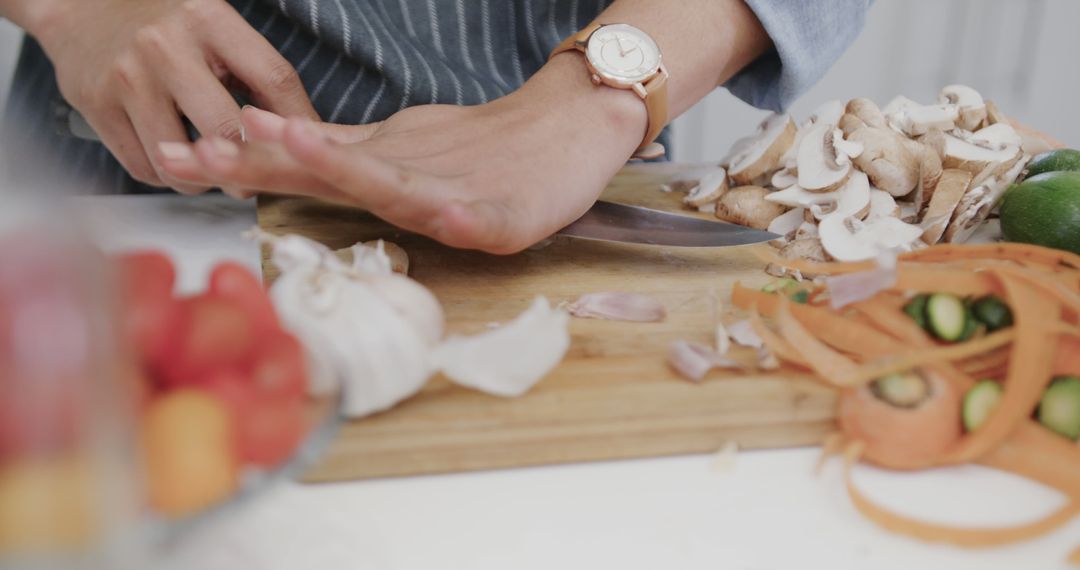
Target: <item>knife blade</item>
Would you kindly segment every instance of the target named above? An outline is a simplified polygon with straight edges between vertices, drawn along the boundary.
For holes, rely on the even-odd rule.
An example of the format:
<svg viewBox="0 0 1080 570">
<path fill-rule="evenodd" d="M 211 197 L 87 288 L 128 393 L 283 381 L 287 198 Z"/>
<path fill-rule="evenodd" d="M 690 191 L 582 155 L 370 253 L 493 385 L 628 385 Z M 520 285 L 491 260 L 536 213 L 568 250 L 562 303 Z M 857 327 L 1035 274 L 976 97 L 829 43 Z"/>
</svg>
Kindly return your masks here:
<svg viewBox="0 0 1080 570">
<path fill-rule="evenodd" d="M 720 247 L 744 245 L 763 242 L 782 237 L 769 232 L 723 222 L 717 222 L 646 208 L 603 201 L 597 201 L 584 216 L 561 230 L 556 234 L 592 240 L 681 247 Z"/>
</svg>

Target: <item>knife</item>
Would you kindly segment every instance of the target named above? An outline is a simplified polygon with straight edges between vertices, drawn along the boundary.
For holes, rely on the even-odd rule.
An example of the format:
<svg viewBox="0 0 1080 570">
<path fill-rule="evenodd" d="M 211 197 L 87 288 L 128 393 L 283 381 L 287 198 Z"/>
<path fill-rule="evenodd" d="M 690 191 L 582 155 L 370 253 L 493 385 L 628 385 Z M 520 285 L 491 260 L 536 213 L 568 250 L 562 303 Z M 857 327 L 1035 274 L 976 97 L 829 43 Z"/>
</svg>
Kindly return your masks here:
<svg viewBox="0 0 1080 570">
<path fill-rule="evenodd" d="M 723 222 L 717 222 L 641 207 L 597 201 L 584 216 L 561 230 L 556 234 L 591 240 L 682 247 L 721 247 L 754 244 L 782 237 L 769 232 Z"/>
</svg>

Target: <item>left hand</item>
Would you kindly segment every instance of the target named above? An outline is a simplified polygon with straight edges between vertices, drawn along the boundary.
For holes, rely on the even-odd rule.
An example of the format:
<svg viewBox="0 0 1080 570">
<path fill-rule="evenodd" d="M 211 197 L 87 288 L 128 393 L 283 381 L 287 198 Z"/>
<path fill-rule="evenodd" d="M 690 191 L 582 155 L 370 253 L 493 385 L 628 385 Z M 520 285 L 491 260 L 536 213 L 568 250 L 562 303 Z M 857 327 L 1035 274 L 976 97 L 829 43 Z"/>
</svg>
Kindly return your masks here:
<svg viewBox="0 0 1080 570">
<path fill-rule="evenodd" d="M 365 208 L 389 222 L 452 246 L 503 254 L 517 252 L 553 234 L 585 212 L 639 144 L 647 122 L 643 103 L 629 92 L 591 86 L 576 54 L 566 54 L 553 61 L 517 92 L 487 104 L 470 107 L 427 105 L 403 110 L 382 123 L 353 126 L 319 124 L 297 119 L 287 120 L 259 109 L 245 108 L 241 118 L 248 144 L 242 146 L 219 138 L 204 138 L 193 145 L 165 143 L 158 155 L 168 175 L 193 183 L 219 186 L 235 196 L 255 191 L 306 195 Z"/>
</svg>

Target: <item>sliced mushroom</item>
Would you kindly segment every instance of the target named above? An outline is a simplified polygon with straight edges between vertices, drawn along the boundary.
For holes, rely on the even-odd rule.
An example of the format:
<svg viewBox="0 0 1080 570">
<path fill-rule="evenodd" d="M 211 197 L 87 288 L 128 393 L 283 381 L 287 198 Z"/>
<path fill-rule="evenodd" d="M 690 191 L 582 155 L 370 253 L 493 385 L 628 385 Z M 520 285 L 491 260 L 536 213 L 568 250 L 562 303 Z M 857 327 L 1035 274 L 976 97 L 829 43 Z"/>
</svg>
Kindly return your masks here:
<svg viewBox="0 0 1080 570">
<path fill-rule="evenodd" d="M 773 114 L 760 125 L 756 134 L 751 137 L 749 141 L 736 143 L 737 151 L 731 154 L 729 173 L 733 182 L 738 185 L 745 185 L 762 176 L 769 174 L 780 166 L 780 159 L 794 143 L 797 127 L 789 115 Z"/>
<path fill-rule="evenodd" d="M 864 222 L 848 217 L 833 215 L 823 219 L 819 225 L 819 233 L 822 245 L 827 253 L 833 258 L 839 261 L 862 261 L 874 258 L 884 251 L 900 249 L 911 250 L 922 233 L 922 229 L 893 217 L 884 217 Z"/>
<path fill-rule="evenodd" d="M 845 185 L 831 194 L 835 196 L 835 201 L 831 203 L 811 205 L 808 209 L 818 221 L 828 215 L 840 215 L 861 218 L 870 210 L 870 183 L 866 174 L 857 171 L 852 173 Z"/>
<path fill-rule="evenodd" d="M 870 188 L 870 199 L 869 210 L 865 219 L 867 221 L 882 217 L 899 217 L 900 213 L 900 208 L 892 195 L 880 189 Z"/>
<path fill-rule="evenodd" d="M 717 201 L 728 189 L 728 179 L 726 171 L 722 169 L 718 171 L 707 175 L 701 179 L 697 186 L 691 189 L 688 194 L 684 199 L 684 203 L 690 207 L 699 208 Z"/>
<path fill-rule="evenodd" d="M 907 223 L 913 224 L 917 222 L 920 216 L 919 215 L 920 210 L 916 205 L 910 202 L 898 203 L 899 207 L 899 213 L 898 218 Z"/>
<path fill-rule="evenodd" d="M 795 238 L 795 234 L 798 229 L 804 222 L 803 218 L 804 208 L 794 208 L 774 218 L 767 227 L 767 231 L 784 237 L 779 240 L 773 240 L 769 244 L 781 246 Z"/>
<path fill-rule="evenodd" d="M 815 239 L 819 237 L 818 227 L 816 223 L 806 222 L 804 221 L 798 228 L 795 233 L 794 240 Z"/>
<path fill-rule="evenodd" d="M 989 147 L 995 146 L 1002 148 L 1009 146 L 1014 146 L 1018 147 L 1022 145 L 1023 140 L 1019 133 L 1008 123 L 997 123 L 976 131 L 966 138 L 971 142 Z"/>
<path fill-rule="evenodd" d="M 766 201 L 791 207 L 808 208 L 812 205 L 820 205 L 833 202 L 837 199 L 831 193 L 809 192 L 796 184 L 785 189 L 770 193 L 765 198 Z"/>
<path fill-rule="evenodd" d="M 831 125 L 815 125 L 806 135 L 800 145 L 797 157 L 798 183 L 803 189 L 813 192 L 828 192 L 837 188 L 844 184 L 852 172 L 851 158 L 862 154 L 863 148 L 861 142 L 849 145 L 843 139 L 843 132 Z"/>
<path fill-rule="evenodd" d="M 974 175 L 977 175 L 993 163 L 1002 163 L 1015 158 L 1021 151 L 1018 146 L 1009 145 L 1002 147 L 968 139 L 964 133 L 953 132 L 946 134 L 945 157 L 943 164 L 945 168 L 954 168 L 968 171 Z"/>
<path fill-rule="evenodd" d="M 809 238 L 807 239 L 800 239 L 790 242 L 780 249 L 779 254 L 783 259 L 802 259 L 812 261 L 824 262 L 828 260 L 824 249 L 820 240 L 816 238 Z M 769 264 L 765 271 L 769 274 L 778 277 L 788 276 L 790 272 L 782 266 L 775 264 Z"/>
<path fill-rule="evenodd" d="M 856 98 L 849 101 L 845 110 L 847 114 L 856 117 L 866 125 L 875 128 L 884 128 L 888 125 L 884 114 L 872 100 L 865 98 Z"/>
<path fill-rule="evenodd" d="M 1001 123 L 1010 124 L 1008 118 L 1003 114 L 998 106 L 992 100 L 986 100 L 985 103 L 987 112 L 987 116 L 984 122 L 983 127 Z"/>
<path fill-rule="evenodd" d="M 954 105 L 924 105 L 907 107 L 888 115 L 889 124 L 893 127 L 909 137 L 913 137 L 925 134 L 932 129 L 939 129 L 945 131 L 954 129 L 959 118 L 959 108 Z"/>
<path fill-rule="evenodd" d="M 912 154 L 907 144 L 907 139 L 893 130 L 866 126 L 855 131 L 849 137 L 850 141 L 858 142 L 863 145 L 864 151 L 855 161 L 856 166 L 868 175 L 872 185 L 897 197 L 908 195 L 917 186 L 919 179 L 919 157 Z"/>
<path fill-rule="evenodd" d="M 987 106 L 981 94 L 973 88 L 963 85 L 950 85 L 943 88 L 939 96 L 939 103 L 955 106 L 958 110 L 958 118 L 955 125 L 966 130 L 977 130 L 987 118 Z"/>
<path fill-rule="evenodd" d="M 934 193 L 942 175 L 943 169 L 942 159 L 937 150 L 928 144 L 914 140 L 906 140 L 905 145 L 918 161 L 919 169 L 919 176 L 914 195 L 914 203 L 922 210 L 929 202 Z M 938 130 L 933 130 L 922 139 L 944 146 L 944 134 Z"/>
<path fill-rule="evenodd" d="M 1026 155 L 1019 160 L 1006 172 L 967 192 L 957 207 L 952 220 L 945 231 L 944 238 L 946 242 L 955 243 L 966 241 L 986 219 L 997 204 L 1003 194 L 1019 176 L 1031 158 Z"/>
<path fill-rule="evenodd" d="M 764 200 L 769 191 L 759 186 L 742 186 L 729 189 L 716 204 L 716 215 L 719 219 L 758 229 L 767 229 L 771 221 L 783 213 L 785 209 L 782 205 Z"/>
<path fill-rule="evenodd" d="M 798 181 L 797 172 L 794 167 L 789 166 L 777 171 L 770 180 L 770 185 L 775 188 L 780 189 L 785 189 L 795 185 Z"/>
<path fill-rule="evenodd" d="M 938 242 L 952 218 L 955 210 L 967 191 L 972 179 L 972 174 L 964 170 L 948 169 L 943 172 L 941 179 L 934 194 L 927 207 L 922 224 L 924 231 L 921 238 L 926 244 L 932 245 Z"/>
<path fill-rule="evenodd" d="M 886 116 L 894 114 L 907 108 L 920 106 L 920 104 L 905 96 L 899 95 L 893 99 L 881 109 L 882 113 Z"/>
</svg>

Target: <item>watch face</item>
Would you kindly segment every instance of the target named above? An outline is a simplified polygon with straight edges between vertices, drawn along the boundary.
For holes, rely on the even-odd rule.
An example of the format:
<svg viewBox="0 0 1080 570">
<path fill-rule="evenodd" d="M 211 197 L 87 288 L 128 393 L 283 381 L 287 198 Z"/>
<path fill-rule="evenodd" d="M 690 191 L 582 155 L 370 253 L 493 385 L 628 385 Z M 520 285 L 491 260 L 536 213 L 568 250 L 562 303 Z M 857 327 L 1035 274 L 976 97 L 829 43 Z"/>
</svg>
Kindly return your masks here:
<svg viewBox="0 0 1080 570">
<path fill-rule="evenodd" d="M 659 68 L 661 56 L 660 50 L 650 36 L 639 29 L 625 24 L 603 25 L 590 36 L 586 50 L 586 56 L 598 75 L 605 80 L 626 85 L 630 85 L 644 81 L 653 76 Z"/>
</svg>

